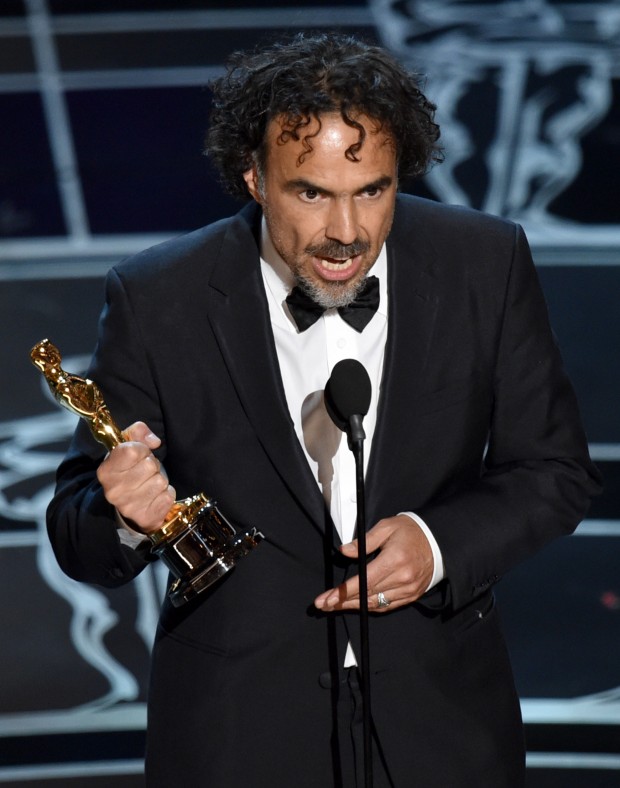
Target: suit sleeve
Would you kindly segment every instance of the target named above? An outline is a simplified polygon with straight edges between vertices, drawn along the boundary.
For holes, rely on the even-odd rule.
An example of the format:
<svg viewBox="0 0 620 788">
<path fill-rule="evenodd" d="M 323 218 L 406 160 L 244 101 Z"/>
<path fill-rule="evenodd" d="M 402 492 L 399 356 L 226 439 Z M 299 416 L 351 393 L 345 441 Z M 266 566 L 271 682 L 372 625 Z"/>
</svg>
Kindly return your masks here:
<svg viewBox="0 0 620 788">
<path fill-rule="evenodd" d="M 96 477 L 96 470 L 105 455 L 105 448 L 94 440 L 86 423 L 80 420 L 65 459 L 58 469 L 56 491 L 47 511 L 48 534 L 57 559 L 64 572 L 74 579 L 110 587 L 125 584 L 143 570 L 152 559 L 147 541 L 143 547 L 133 549 L 121 543 L 114 509 L 106 500 Z M 122 429 L 138 419 L 145 421 L 165 444 L 162 418 L 156 395 L 156 390 L 138 326 L 134 320 L 130 301 L 116 272 L 111 269 L 106 281 L 106 302 L 100 323 L 98 343 L 88 374 L 100 387 L 113 418 Z M 165 450 L 158 451 L 158 457 L 163 460 Z"/>
<path fill-rule="evenodd" d="M 515 248 L 505 291 L 494 375 L 492 420 L 482 471 L 478 481 L 417 510 L 433 532 L 443 555 L 451 603 L 457 609 L 487 589 L 509 569 L 534 553 L 554 538 L 573 531 L 586 514 L 591 497 L 600 490 L 600 477 L 590 460 L 574 392 L 563 368 L 562 360 L 548 321 L 546 305 L 523 231 L 518 227 Z"/>
</svg>

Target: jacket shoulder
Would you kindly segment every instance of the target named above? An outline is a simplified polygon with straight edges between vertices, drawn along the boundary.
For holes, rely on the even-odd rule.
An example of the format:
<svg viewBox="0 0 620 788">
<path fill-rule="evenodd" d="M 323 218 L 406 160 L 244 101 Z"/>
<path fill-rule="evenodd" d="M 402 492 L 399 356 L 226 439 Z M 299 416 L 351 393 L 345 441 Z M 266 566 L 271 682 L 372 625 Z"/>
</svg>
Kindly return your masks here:
<svg viewBox="0 0 620 788">
<path fill-rule="evenodd" d="M 398 255 L 411 254 L 412 250 L 437 263 L 437 271 L 442 270 L 447 276 L 451 270 L 462 276 L 467 270 L 471 276 L 492 271 L 501 276 L 508 272 L 512 264 L 515 254 L 524 255 L 524 259 L 531 259 L 531 254 L 523 229 L 514 222 L 463 206 L 445 204 L 426 199 L 399 194 L 390 240 L 393 249 Z"/>
<path fill-rule="evenodd" d="M 233 243 L 243 245 L 248 248 L 255 248 L 254 235 L 254 227 L 256 220 L 256 212 L 252 205 L 247 207 L 234 216 L 222 219 L 199 229 L 168 240 L 140 252 L 123 260 L 113 267 L 113 271 L 127 284 L 146 285 L 155 280 L 160 283 L 170 277 L 180 281 L 187 279 L 191 280 L 194 275 L 200 274 L 201 281 L 205 280 L 221 255 L 227 253 L 227 246 Z"/>
<path fill-rule="evenodd" d="M 514 222 L 506 219 L 464 206 L 447 204 L 429 199 L 406 194 L 398 194 L 395 215 L 395 221 L 405 224 L 413 223 L 417 226 L 421 225 L 428 228 L 429 232 L 437 232 L 445 228 L 468 230 L 475 232 L 506 234 L 513 237 L 517 226 Z"/>
</svg>

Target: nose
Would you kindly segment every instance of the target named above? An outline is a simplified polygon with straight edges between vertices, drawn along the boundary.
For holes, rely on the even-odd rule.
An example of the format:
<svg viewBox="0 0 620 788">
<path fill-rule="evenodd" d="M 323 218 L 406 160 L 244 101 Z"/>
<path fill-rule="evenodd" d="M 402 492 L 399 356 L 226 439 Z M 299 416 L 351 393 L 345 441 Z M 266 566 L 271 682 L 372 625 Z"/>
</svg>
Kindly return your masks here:
<svg viewBox="0 0 620 788">
<path fill-rule="evenodd" d="M 358 236 L 358 231 L 356 209 L 353 200 L 343 199 L 334 201 L 330 208 L 327 225 L 325 231 L 326 237 L 339 242 L 344 245 L 353 243 Z"/>
</svg>

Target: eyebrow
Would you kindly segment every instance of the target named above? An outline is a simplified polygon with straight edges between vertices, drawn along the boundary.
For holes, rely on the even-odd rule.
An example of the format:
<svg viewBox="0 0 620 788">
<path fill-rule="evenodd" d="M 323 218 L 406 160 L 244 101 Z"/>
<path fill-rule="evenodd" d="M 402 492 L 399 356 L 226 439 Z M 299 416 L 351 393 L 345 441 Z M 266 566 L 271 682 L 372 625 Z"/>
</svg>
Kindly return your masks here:
<svg viewBox="0 0 620 788">
<path fill-rule="evenodd" d="M 314 191 L 329 196 L 333 196 L 333 193 L 328 190 L 302 178 L 288 181 L 285 185 L 286 191 L 309 190 Z M 393 182 L 392 176 L 385 175 L 363 186 L 354 193 L 358 194 L 371 189 L 384 189 L 389 187 Z"/>
</svg>

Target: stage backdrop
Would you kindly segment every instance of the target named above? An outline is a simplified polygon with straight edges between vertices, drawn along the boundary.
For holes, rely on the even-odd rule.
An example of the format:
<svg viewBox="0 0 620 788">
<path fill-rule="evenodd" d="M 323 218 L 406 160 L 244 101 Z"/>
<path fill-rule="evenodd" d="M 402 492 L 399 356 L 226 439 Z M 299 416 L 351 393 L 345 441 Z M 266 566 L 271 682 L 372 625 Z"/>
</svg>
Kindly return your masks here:
<svg viewBox="0 0 620 788">
<path fill-rule="evenodd" d="M 501 581 L 498 590 L 527 725 L 531 785 L 541 775 L 557 774 L 562 787 L 620 784 L 618 726 L 620 719 L 620 461 L 619 371 L 620 213 L 617 190 L 620 131 L 620 9 L 617 2 L 499 2 L 375 0 L 290 6 L 281 2 L 54 0 L 5 0 L 0 6 L 0 587 L 3 603 L 0 655 L 0 783 L 77 785 L 112 779 L 139 785 L 149 651 L 166 577 L 156 565 L 122 590 L 107 591 L 74 583 L 59 572 L 46 540 L 44 518 L 57 466 L 76 421 L 52 402 L 28 356 L 31 346 L 46 336 L 62 349 L 67 370 L 83 371 L 94 345 L 105 270 L 130 253 L 233 212 L 239 206 L 222 193 L 201 149 L 210 106 L 209 80 L 219 74 L 230 51 L 303 29 L 354 32 L 386 46 L 407 64 L 426 74 L 426 90 L 438 105 L 447 160 L 420 183 L 402 187 L 434 199 L 473 206 L 521 222 L 529 235 L 556 332 L 581 402 L 593 454 L 605 476 L 606 491 L 575 535 L 554 545 Z"/>
</svg>

